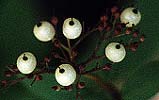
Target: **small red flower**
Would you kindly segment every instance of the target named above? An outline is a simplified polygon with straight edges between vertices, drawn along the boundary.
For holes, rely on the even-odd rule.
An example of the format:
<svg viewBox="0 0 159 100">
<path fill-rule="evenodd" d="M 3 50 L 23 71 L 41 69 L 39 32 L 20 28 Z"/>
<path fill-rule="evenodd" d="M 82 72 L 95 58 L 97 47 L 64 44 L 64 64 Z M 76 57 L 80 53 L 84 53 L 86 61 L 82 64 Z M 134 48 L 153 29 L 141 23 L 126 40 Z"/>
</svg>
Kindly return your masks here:
<svg viewBox="0 0 159 100">
<path fill-rule="evenodd" d="M 68 91 L 72 91 L 73 89 L 72 85 L 68 86 L 65 86 L 64 89 Z"/>
<path fill-rule="evenodd" d="M 56 91 L 60 91 L 61 89 L 61 87 L 59 86 L 53 86 L 52 89 Z"/>
<path fill-rule="evenodd" d="M 123 28 L 121 23 L 116 23 L 115 26 L 116 27 L 120 29 L 122 29 Z"/>
<path fill-rule="evenodd" d="M 138 47 L 139 43 L 137 42 L 133 42 L 135 43 L 131 43 L 130 46 L 130 50 L 132 51 L 136 51 Z"/>
<path fill-rule="evenodd" d="M 118 12 L 114 14 L 114 18 L 117 19 L 120 17 L 120 13 Z"/>
<path fill-rule="evenodd" d="M 13 73 L 14 72 L 9 71 L 5 71 L 5 76 L 7 77 L 11 77 Z"/>
<path fill-rule="evenodd" d="M 107 32 L 111 30 L 113 28 L 111 26 L 107 26 L 106 29 Z"/>
<path fill-rule="evenodd" d="M 80 65 L 79 68 L 80 73 L 82 73 L 85 69 L 83 68 L 85 67 Z"/>
<path fill-rule="evenodd" d="M 100 17 L 100 21 L 103 23 L 107 21 L 108 20 L 108 16 L 105 15 Z"/>
<path fill-rule="evenodd" d="M 6 87 L 8 83 L 7 80 L 2 80 L 1 82 L 1 86 L 4 87 Z"/>
<path fill-rule="evenodd" d="M 103 70 L 107 71 L 111 70 L 112 67 L 111 64 L 106 64 L 103 68 Z"/>
<path fill-rule="evenodd" d="M 98 25 L 98 29 L 100 32 L 104 30 L 105 27 L 107 27 L 107 23 L 105 22 L 103 22 Z"/>
<path fill-rule="evenodd" d="M 129 35 L 130 33 L 131 35 L 132 29 L 131 28 L 127 28 L 125 32 L 125 34 Z"/>
<path fill-rule="evenodd" d="M 138 32 L 134 32 L 133 35 L 134 38 L 138 37 Z"/>
<path fill-rule="evenodd" d="M 98 28 L 98 29 L 100 32 L 103 31 L 104 28 L 103 27 L 99 25 Z"/>
<path fill-rule="evenodd" d="M 56 26 L 58 22 L 58 18 L 54 16 L 51 18 L 51 23 Z"/>
<path fill-rule="evenodd" d="M 145 36 L 143 34 L 140 38 L 140 42 L 144 42 L 145 38 Z"/>
<path fill-rule="evenodd" d="M 117 12 L 118 11 L 118 7 L 117 6 L 113 6 L 111 9 L 111 13 L 113 14 Z"/>
<path fill-rule="evenodd" d="M 44 60 L 47 64 L 48 63 L 52 60 L 50 58 L 46 57 L 45 56 Z"/>
<path fill-rule="evenodd" d="M 35 78 L 36 81 L 42 80 L 42 76 L 40 75 L 36 75 Z"/>
<path fill-rule="evenodd" d="M 54 52 L 52 54 L 54 58 L 60 58 L 59 54 Z"/>
<path fill-rule="evenodd" d="M 12 69 L 16 72 L 19 72 L 18 68 L 17 67 L 15 68 Z"/>
<path fill-rule="evenodd" d="M 77 83 L 77 88 L 82 89 L 85 87 L 85 82 L 81 82 Z"/>
<path fill-rule="evenodd" d="M 60 42 L 57 40 L 54 41 L 54 46 L 58 48 L 62 47 L 61 46 Z"/>
<path fill-rule="evenodd" d="M 116 28 L 114 31 L 114 35 L 118 35 L 121 34 L 121 29 L 120 28 Z"/>
</svg>

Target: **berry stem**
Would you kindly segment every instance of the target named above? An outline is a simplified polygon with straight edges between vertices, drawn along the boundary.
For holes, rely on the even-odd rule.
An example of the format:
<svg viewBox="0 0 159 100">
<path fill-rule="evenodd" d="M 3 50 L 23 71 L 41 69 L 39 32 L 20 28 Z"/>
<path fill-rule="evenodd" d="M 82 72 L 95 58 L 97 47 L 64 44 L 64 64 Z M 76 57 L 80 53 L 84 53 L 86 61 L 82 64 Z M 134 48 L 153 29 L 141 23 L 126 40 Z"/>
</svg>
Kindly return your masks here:
<svg viewBox="0 0 159 100">
<path fill-rule="evenodd" d="M 69 52 L 69 48 L 65 46 L 65 45 L 60 42 L 61 47 L 68 52 Z"/>
<path fill-rule="evenodd" d="M 115 26 L 117 19 L 113 19 L 115 20 L 112 22 L 112 26 L 113 25 L 111 30 L 105 33 L 103 41 L 104 39 L 104 41 L 108 40 L 108 39 L 113 37 L 112 31 L 113 32 L 115 28 Z"/>
<path fill-rule="evenodd" d="M 68 51 L 71 63 L 73 60 L 72 49 L 70 41 L 70 39 L 67 39 L 67 42 L 69 50 Z"/>
<path fill-rule="evenodd" d="M 35 82 L 36 81 L 36 77 L 35 76 L 32 82 L 31 81 L 30 87 L 32 87 L 32 86 Z"/>
<path fill-rule="evenodd" d="M 60 47 L 60 51 L 61 51 L 65 59 L 68 59 L 67 55 L 66 55 L 64 50 Z"/>
</svg>

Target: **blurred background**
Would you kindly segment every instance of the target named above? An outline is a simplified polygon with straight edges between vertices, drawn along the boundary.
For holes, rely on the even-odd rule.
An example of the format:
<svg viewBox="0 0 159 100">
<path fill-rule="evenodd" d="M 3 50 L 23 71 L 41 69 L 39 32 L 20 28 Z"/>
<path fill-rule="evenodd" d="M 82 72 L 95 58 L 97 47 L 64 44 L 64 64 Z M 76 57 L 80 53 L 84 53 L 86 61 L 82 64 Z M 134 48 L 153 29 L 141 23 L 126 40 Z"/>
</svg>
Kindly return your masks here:
<svg viewBox="0 0 159 100">
<path fill-rule="evenodd" d="M 37 11 L 39 8 L 40 12 L 43 12 L 43 14 L 48 16 L 49 17 L 55 15 L 53 16 L 62 17 L 75 17 L 81 20 L 85 21 L 90 24 L 95 23 L 99 20 L 99 16 L 107 12 L 108 12 L 108 8 L 109 8 L 115 5 L 119 5 L 119 0 L 102 0 L 98 1 L 94 0 L 64 0 L 66 1 L 60 0 L 35 0 L 34 2 L 34 6 L 35 4 Z"/>
</svg>

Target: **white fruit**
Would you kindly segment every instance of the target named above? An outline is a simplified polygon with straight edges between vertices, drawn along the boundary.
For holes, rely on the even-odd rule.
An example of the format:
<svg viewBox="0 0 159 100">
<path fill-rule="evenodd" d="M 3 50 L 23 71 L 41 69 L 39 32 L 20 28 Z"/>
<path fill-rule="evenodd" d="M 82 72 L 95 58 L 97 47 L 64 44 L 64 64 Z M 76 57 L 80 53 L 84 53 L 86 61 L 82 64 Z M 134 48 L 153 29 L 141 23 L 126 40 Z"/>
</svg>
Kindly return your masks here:
<svg viewBox="0 0 159 100">
<path fill-rule="evenodd" d="M 29 74 L 33 72 L 36 67 L 37 63 L 37 61 L 35 57 L 32 53 L 28 52 L 25 52 L 23 53 L 18 57 L 17 62 L 17 67 L 20 72 L 24 74 Z"/>
<path fill-rule="evenodd" d="M 55 35 L 55 30 L 53 25 L 46 21 L 42 21 L 40 22 L 34 26 L 33 32 L 36 38 L 41 41 L 43 42 L 47 42 L 53 39 Z"/>
<path fill-rule="evenodd" d="M 71 39 L 75 39 L 79 37 L 81 33 L 82 30 L 82 26 L 78 20 L 74 18 L 69 18 L 65 20 L 63 24 L 63 33 L 66 38 Z"/>
<path fill-rule="evenodd" d="M 114 42 L 113 42 L 109 44 L 108 45 L 105 49 L 105 54 L 108 59 L 113 62 L 120 62 L 125 58 L 126 52 L 124 46 L 122 44 Z"/>
<path fill-rule="evenodd" d="M 61 85 L 64 86 L 69 86 L 70 85 L 75 81 L 76 77 L 76 72 L 74 68 L 69 64 L 62 64 L 56 69 L 55 74 L 56 81 Z"/>
<path fill-rule="evenodd" d="M 120 17 L 121 23 L 125 23 L 126 25 L 126 27 L 131 27 L 135 26 L 139 23 L 141 19 L 141 15 L 139 11 L 140 10 L 135 9 L 137 8 L 130 7 L 128 8 L 127 8 L 121 13 Z"/>
</svg>

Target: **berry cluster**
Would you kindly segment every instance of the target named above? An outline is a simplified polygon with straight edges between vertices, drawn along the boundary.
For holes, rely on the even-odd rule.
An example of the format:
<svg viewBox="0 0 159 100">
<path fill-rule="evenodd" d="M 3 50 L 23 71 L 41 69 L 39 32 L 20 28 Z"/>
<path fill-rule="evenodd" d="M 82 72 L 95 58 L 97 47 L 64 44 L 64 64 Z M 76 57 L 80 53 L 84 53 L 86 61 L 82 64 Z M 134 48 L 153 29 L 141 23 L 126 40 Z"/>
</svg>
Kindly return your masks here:
<svg viewBox="0 0 159 100">
<path fill-rule="evenodd" d="M 59 91 L 63 89 L 66 90 L 71 91 L 73 86 L 75 85 L 77 90 L 85 88 L 85 82 L 80 81 L 81 76 L 90 73 L 101 70 L 109 71 L 113 64 L 123 61 L 126 55 L 126 50 L 136 51 L 140 43 L 144 42 L 145 36 L 139 34 L 139 30 L 135 26 L 141 21 L 141 15 L 139 10 L 133 7 L 129 7 L 121 11 L 115 6 L 111 8 L 111 16 L 105 15 L 100 17 L 100 20 L 97 26 L 91 30 L 87 32 L 82 31 L 82 26 L 79 20 L 75 18 L 68 18 L 64 20 L 62 28 L 63 37 L 66 37 L 63 41 L 59 38 L 59 34 L 56 30 L 55 26 L 56 27 L 59 19 L 53 16 L 50 22 L 46 21 L 41 21 L 33 27 L 33 31 L 34 35 L 39 41 L 44 42 L 48 42 L 52 41 L 53 45 L 53 48 L 59 50 L 59 52 L 51 52 L 50 56 L 44 58 L 44 61 L 37 63 L 36 57 L 30 52 L 25 52 L 20 55 L 17 60 L 17 65 L 8 65 L 8 69 L 5 73 L 5 76 L 8 77 L 19 74 L 23 74 L 24 76 L 15 80 L 1 80 L 1 87 L 7 87 L 21 81 L 25 79 L 34 79 L 30 85 L 31 87 L 35 81 L 42 80 L 42 74 L 47 73 L 51 74 L 55 72 L 55 79 L 60 84 L 51 88 L 55 90 Z M 76 63 L 75 58 L 79 57 L 77 45 L 88 36 L 93 32 L 100 33 L 99 41 L 96 45 L 95 49 L 92 52 L 91 56 L 85 61 L 79 64 Z M 105 46 L 105 54 L 99 56 L 97 53 L 100 48 L 101 43 L 106 43 L 104 42 L 114 38 L 121 37 L 123 36 L 127 36 L 131 37 L 127 43 L 119 42 L 111 42 Z M 91 69 L 90 70 L 86 70 L 87 65 L 91 63 L 96 60 L 102 59 L 107 59 L 113 63 L 107 63 L 100 67 L 98 64 Z M 49 64 L 55 60 L 53 59 L 58 59 L 60 64 L 53 70 L 49 68 Z M 82 98 L 78 90 L 76 98 Z M 73 39 L 77 39 L 76 43 L 71 43 Z M 67 43 L 62 43 L 64 40 Z M 135 42 L 132 40 L 137 40 Z"/>
</svg>

